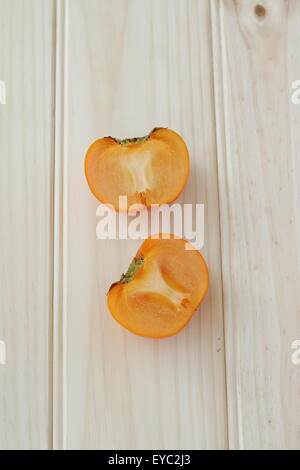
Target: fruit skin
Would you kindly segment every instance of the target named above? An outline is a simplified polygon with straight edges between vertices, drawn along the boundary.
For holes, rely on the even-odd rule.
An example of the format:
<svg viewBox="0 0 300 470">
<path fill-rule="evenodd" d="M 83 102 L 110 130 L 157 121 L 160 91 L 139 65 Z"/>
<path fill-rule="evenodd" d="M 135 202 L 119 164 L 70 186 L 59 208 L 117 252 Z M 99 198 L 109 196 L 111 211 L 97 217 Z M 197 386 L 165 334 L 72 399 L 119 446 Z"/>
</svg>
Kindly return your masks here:
<svg viewBox="0 0 300 470">
<path fill-rule="evenodd" d="M 159 205 L 171 203 L 178 197 L 186 185 L 190 170 L 189 152 L 183 139 L 176 132 L 166 128 L 154 128 L 147 136 L 122 140 L 111 137 L 105 137 L 94 142 L 89 148 L 85 158 L 85 176 L 90 189 L 94 196 L 102 203 L 108 205 L 118 211 L 129 211 L 129 207 L 134 205 L 134 210 L 149 208 L 153 205 Z M 118 196 L 128 196 L 128 209 L 119 208 Z"/>
<path fill-rule="evenodd" d="M 205 297 L 209 287 L 209 272 L 205 261 L 201 254 L 193 248 L 191 244 L 173 235 L 160 234 L 147 238 L 139 249 L 126 274 L 123 274 L 119 282 L 112 284 L 108 294 L 108 307 L 111 314 L 116 321 L 131 332 L 139 336 L 151 338 L 165 338 L 179 333 L 188 323 Z M 154 322 L 155 326 L 150 328 L 143 324 L 143 316 L 147 321 L 151 316 L 152 312 L 147 311 L 147 300 L 143 304 L 141 297 L 147 295 L 149 300 L 159 305 L 159 313 L 166 311 L 171 319 L 169 325 L 159 319 Z M 171 265 L 168 281 L 161 284 L 161 279 L 157 284 L 153 283 L 153 260 L 156 265 L 156 261 L 160 262 L 161 273 Z M 189 271 L 193 271 L 194 278 L 189 290 L 184 288 L 182 279 Z M 135 295 L 139 311 L 132 312 L 130 305 L 130 297 L 134 299 Z M 173 300 L 163 296 L 161 290 L 162 286 L 170 292 Z M 183 312 L 181 321 L 172 322 L 181 310 Z M 180 304 L 173 303 L 175 294 L 178 298 L 185 297 Z M 176 267 L 175 260 L 182 271 L 172 270 L 172 263 Z M 150 282 L 152 292 L 146 292 Z M 137 319 L 133 320 L 134 314 Z M 187 245 L 189 249 L 185 250 Z M 158 285 L 158 291 L 155 290 Z"/>
</svg>

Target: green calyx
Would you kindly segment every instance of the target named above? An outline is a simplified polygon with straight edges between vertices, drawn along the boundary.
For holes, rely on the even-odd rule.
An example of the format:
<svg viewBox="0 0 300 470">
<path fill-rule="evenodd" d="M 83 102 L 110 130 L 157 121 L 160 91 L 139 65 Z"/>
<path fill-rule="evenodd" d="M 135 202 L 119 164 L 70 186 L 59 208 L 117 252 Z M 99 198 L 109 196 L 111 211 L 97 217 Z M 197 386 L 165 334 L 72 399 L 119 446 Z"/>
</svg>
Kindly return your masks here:
<svg viewBox="0 0 300 470">
<path fill-rule="evenodd" d="M 149 139 L 150 135 L 149 134 L 147 135 L 142 137 L 138 137 L 125 139 L 121 139 L 113 138 L 114 141 L 119 144 L 123 146 L 129 146 L 133 144 L 141 144 L 145 142 Z"/>
<path fill-rule="evenodd" d="M 120 145 L 125 146 L 129 146 L 135 144 L 141 144 L 145 142 L 151 137 L 152 133 L 160 128 L 156 127 L 158 128 L 155 128 L 148 134 L 146 136 L 138 137 L 124 139 L 120 139 L 112 137 L 111 137 L 114 141 Z"/>
<path fill-rule="evenodd" d="M 128 283 L 134 279 L 139 269 L 143 266 L 144 262 L 143 254 L 139 254 L 138 256 L 133 259 L 130 265 L 126 274 L 122 274 L 121 279 L 117 282 L 112 284 L 110 288 L 110 290 L 116 285 L 120 284 L 124 284 Z"/>
</svg>

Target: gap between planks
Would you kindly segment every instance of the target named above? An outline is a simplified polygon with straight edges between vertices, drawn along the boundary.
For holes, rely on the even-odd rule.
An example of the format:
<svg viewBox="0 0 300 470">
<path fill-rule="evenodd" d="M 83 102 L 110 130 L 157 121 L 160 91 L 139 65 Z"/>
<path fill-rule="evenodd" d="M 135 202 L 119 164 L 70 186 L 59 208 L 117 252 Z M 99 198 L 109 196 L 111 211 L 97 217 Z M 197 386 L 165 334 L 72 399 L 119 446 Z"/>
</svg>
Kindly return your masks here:
<svg viewBox="0 0 300 470">
<path fill-rule="evenodd" d="M 54 99 L 55 110 L 54 115 L 54 188 L 53 203 L 54 207 L 53 250 L 53 327 L 52 346 L 53 350 L 52 357 L 52 398 L 53 402 L 52 409 L 52 438 L 51 446 L 53 450 L 65 450 L 67 446 L 67 351 L 67 330 L 66 326 L 67 316 L 66 304 L 67 300 L 65 286 L 66 286 L 67 246 L 67 216 L 68 210 L 67 191 L 63 190 L 67 187 L 67 171 L 68 157 L 66 133 L 67 129 L 67 100 L 68 94 L 66 93 L 67 85 L 68 44 L 67 37 L 68 8 L 69 4 L 68 0 L 56 0 L 56 19 L 54 47 L 56 56 L 55 61 L 54 84 L 55 88 Z"/>
<path fill-rule="evenodd" d="M 230 136 L 226 127 L 226 116 L 228 112 L 228 107 L 226 107 L 226 92 L 225 94 L 227 80 L 225 55 L 224 48 L 224 34 L 222 17 L 224 13 L 224 4 L 218 0 L 210 0 L 211 10 L 212 43 L 213 61 L 214 88 L 216 132 L 217 157 L 218 179 L 219 203 L 219 210 L 220 230 L 222 279 L 223 279 L 223 264 L 229 262 L 226 258 L 226 253 L 222 248 L 224 245 L 223 235 L 229 228 L 226 220 L 221 220 L 221 213 L 228 213 L 227 198 L 221 200 L 220 193 L 226 194 L 226 184 L 223 185 L 220 177 L 220 173 L 225 174 L 226 156 L 229 151 L 228 146 L 230 146 Z M 229 376 L 230 372 L 227 361 L 227 354 L 232 344 L 232 324 L 229 329 L 225 321 L 224 292 L 223 289 L 223 314 L 224 336 L 225 358 L 225 371 L 227 406 L 227 423 L 228 449 L 243 449 L 243 443 L 241 442 L 242 430 L 238 413 L 229 413 L 230 409 L 237 409 L 238 399 L 238 390 L 230 388 L 229 381 Z M 230 424 L 230 416 L 235 416 L 235 421 Z M 233 320 L 231 318 L 227 318 L 228 322 Z M 222 288 L 224 289 L 224 283 L 222 280 Z M 231 351 L 231 357 L 233 357 L 233 351 Z"/>
</svg>

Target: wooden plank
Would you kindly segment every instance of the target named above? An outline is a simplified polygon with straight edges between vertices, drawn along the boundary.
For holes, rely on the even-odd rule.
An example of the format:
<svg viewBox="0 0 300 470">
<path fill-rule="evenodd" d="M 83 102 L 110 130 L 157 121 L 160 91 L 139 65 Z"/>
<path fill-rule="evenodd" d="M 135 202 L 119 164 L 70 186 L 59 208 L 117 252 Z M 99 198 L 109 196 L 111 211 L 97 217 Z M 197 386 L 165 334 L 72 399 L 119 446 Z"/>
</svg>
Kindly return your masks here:
<svg viewBox="0 0 300 470">
<path fill-rule="evenodd" d="M 250 0 L 227 0 L 222 2 L 212 1 L 218 141 L 222 252 L 228 396 L 229 404 L 229 439 L 231 448 L 254 449 L 291 449 L 300 447 L 299 429 L 300 419 L 299 397 L 300 379 L 299 368 L 291 362 L 292 342 L 299 339 L 300 329 L 299 289 L 300 273 L 299 269 L 300 253 L 299 211 L 300 193 L 299 130 L 300 107 L 291 103 L 292 82 L 300 77 L 300 63 L 298 49 L 300 34 L 300 1 L 260 1 L 259 5 Z"/>
<path fill-rule="evenodd" d="M 53 392 L 52 401 L 53 439 L 52 445 L 54 449 L 65 448 L 65 442 L 64 425 L 66 413 L 66 403 L 65 386 L 66 376 L 65 372 L 66 350 L 66 342 L 64 338 L 65 316 L 65 298 L 63 286 L 66 271 L 65 266 L 64 245 L 66 244 L 64 219 L 68 216 L 66 212 L 67 208 L 65 203 L 67 192 L 63 190 L 66 185 L 67 174 L 65 170 L 65 163 L 68 159 L 64 159 L 66 126 L 65 117 L 65 107 L 67 96 L 65 88 L 65 64 L 67 59 L 66 22 L 66 1 L 56 2 L 55 39 L 55 75 L 54 79 L 55 85 L 55 132 L 54 153 L 55 157 L 54 176 L 53 217 L 54 234 L 53 247 L 53 323 L 52 388 Z"/>
<path fill-rule="evenodd" d="M 67 407 L 61 434 L 63 447 L 84 449 L 209 448 L 225 448 L 227 444 L 226 399 L 225 388 L 218 196 L 212 72 L 210 17 L 209 2 L 174 0 L 170 1 L 122 0 L 73 0 L 66 3 L 67 39 L 62 49 L 67 50 L 65 75 L 64 79 L 67 105 L 62 124 L 66 130 L 62 165 L 67 184 L 64 190 L 65 200 L 63 209 L 65 216 L 62 241 L 64 264 L 62 312 L 64 322 L 62 335 L 66 351 L 65 385 L 61 392 Z M 107 312 L 106 293 L 109 286 L 126 268 L 140 243 L 129 240 L 98 241 L 95 234 L 97 201 L 91 195 L 84 178 L 83 165 L 85 153 L 91 142 L 104 135 L 128 136 L 143 135 L 156 125 L 172 127 L 183 135 L 189 147 L 192 160 L 192 174 L 180 202 L 204 203 L 206 208 L 206 241 L 204 253 L 209 264 L 212 282 L 210 292 L 200 312 L 180 335 L 160 341 L 143 339 L 130 334 L 113 321 Z"/>
<path fill-rule="evenodd" d="M 0 0 L 0 78 L 6 84 L 6 105 L 0 104 L 0 211 L 1 215 L 0 234 L 1 265 L 0 278 L 0 339 L 6 343 L 7 365 L 0 365 L 0 449 L 47 449 L 51 444 L 51 397 L 49 377 L 51 376 L 49 339 L 51 335 L 50 319 L 51 303 L 51 249 L 52 133 L 52 70 L 53 2 L 36 0 Z"/>
</svg>

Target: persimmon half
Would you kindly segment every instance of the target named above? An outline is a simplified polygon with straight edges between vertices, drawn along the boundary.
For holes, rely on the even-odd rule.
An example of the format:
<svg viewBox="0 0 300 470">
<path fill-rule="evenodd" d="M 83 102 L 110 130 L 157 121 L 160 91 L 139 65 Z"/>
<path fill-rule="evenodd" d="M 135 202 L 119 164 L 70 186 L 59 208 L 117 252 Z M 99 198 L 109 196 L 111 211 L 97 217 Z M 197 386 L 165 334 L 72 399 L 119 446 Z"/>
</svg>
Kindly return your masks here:
<svg viewBox="0 0 300 470">
<path fill-rule="evenodd" d="M 87 153 L 85 160 L 85 172 L 87 181 L 92 192 L 100 202 L 111 205 L 117 210 L 124 210 L 120 206 L 120 196 L 127 196 L 127 207 L 135 205 L 135 208 L 157 204 L 159 205 L 171 202 L 179 196 L 187 182 L 190 166 L 188 149 L 183 139 L 174 131 L 164 128 L 156 128 L 145 137 L 120 140 L 116 138 L 108 137 L 100 139 L 93 143 Z"/>
<path fill-rule="evenodd" d="M 143 243 L 131 264 L 126 274 L 123 274 L 119 282 L 112 284 L 108 294 L 108 307 L 115 320 L 132 332 L 141 336 L 156 338 L 161 338 L 171 336 L 179 332 L 189 321 L 204 298 L 208 289 L 209 281 L 208 269 L 205 261 L 201 254 L 191 246 L 188 242 L 173 235 L 159 235 L 149 238 Z"/>
</svg>

